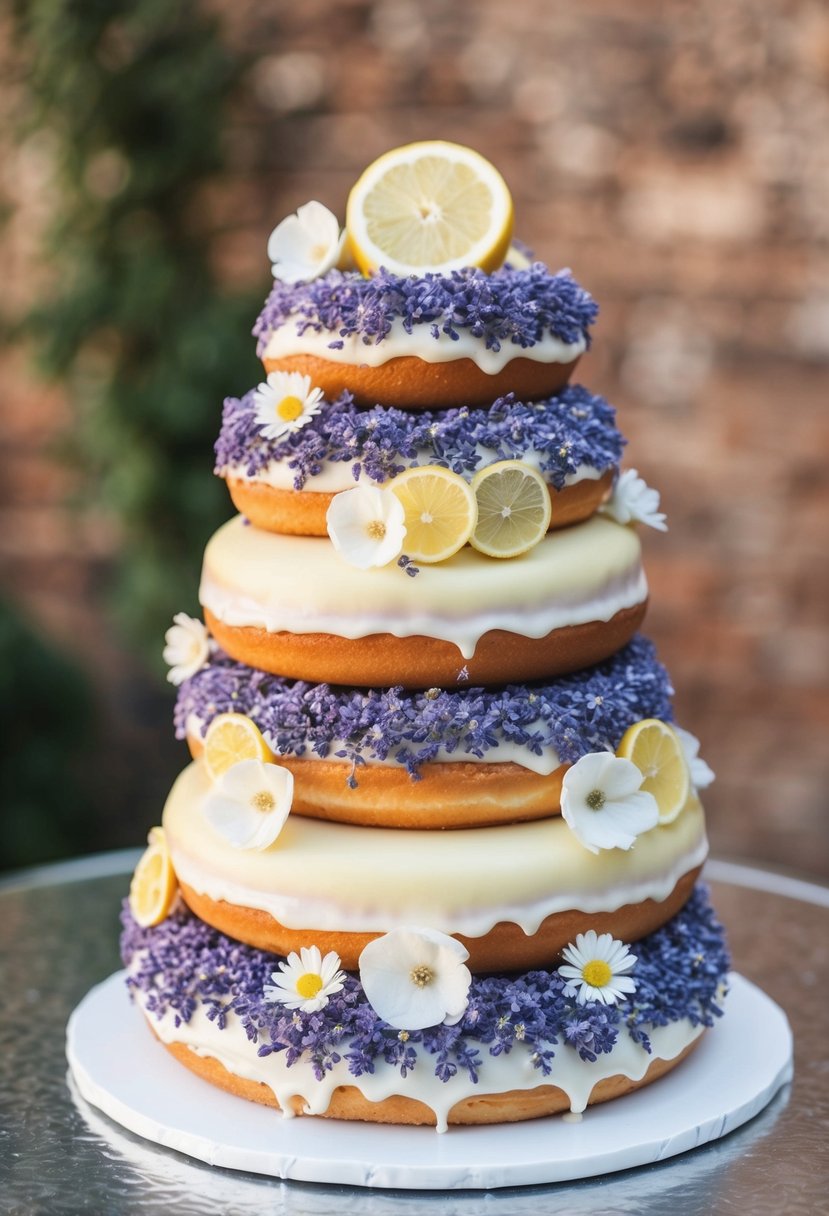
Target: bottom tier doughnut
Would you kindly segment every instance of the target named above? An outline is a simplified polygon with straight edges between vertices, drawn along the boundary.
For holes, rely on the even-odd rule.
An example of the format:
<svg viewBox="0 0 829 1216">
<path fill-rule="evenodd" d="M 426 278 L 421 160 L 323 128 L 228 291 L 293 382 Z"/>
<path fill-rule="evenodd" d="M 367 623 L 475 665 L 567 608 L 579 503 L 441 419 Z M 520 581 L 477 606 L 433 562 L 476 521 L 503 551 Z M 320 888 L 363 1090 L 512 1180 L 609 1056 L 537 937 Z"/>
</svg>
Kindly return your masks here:
<svg viewBox="0 0 829 1216">
<path fill-rule="evenodd" d="M 682 911 L 658 931 L 636 945 L 635 992 L 618 1004 L 578 1003 L 556 970 L 473 978 L 466 1012 L 458 1024 L 408 1032 L 390 1027 L 373 1012 L 355 975 L 318 1013 L 293 1012 L 263 996 L 280 957 L 233 942 L 181 907 L 156 928 L 140 929 L 125 909 L 122 956 L 129 973 L 128 985 L 154 1033 L 181 1063 L 213 1084 L 245 1098 L 282 1109 L 285 1115 L 314 1114 L 341 1119 L 436 1125 L 519 1121 L 610 1100 L 657 1079 L 681 1062 L 722 1011 L 729 962 L 722 933 L 703 888 L 698 886 Z"/>
</svg>

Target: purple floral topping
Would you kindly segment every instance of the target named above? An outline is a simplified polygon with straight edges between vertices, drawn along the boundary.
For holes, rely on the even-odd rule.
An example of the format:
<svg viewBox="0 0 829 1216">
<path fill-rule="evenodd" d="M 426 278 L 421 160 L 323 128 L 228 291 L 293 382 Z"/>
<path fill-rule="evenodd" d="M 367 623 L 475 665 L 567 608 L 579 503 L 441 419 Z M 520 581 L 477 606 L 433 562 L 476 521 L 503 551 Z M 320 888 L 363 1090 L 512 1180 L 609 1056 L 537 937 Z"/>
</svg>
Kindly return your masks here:
<svg viewBox="0 0 829 1216">
<path fill-rule="evenodd" d="M 628 645 L 603 662 L 550 682 L 485 689 L 455 685 L 448 689 L 359 689 L 318 684 L 271 675 L 232 660 L 220 650 L 212 654 L 208 664 L 180 685 L 175 711 L 176 737 L 185 738 L 189 715 L 196 715 L 204 731 L 218 713 L 237 712 L 249 715 L 258 725 L 276 754 L 301 756 L 307 752 L 323 757 L 346 759 L 355 767 L 370 761 L 396 760 L 416 778 L 419 766 L 435 759 L 441 751 L 478 760 L 498 749 L 501 738 L 540 756 L 545 748 L 554 748 L 563 761 L 574 762 L 587 752 L 616 747 L 628 726 L 647 716 L 672 721 L 670 697 L 673 691 L 665 668 L 657 661 L 652 642 L 638 635 Z"/>
<path fill-rule="evenodd" d="M 271 333 L 292 320 L 299 335 L 307 330 L 331 332 L 331 348 L 343 347 L 342 339 L 356 335 L 367 345 L 378 344 L 388 335 L 393 321 L 400 319 L 407 334 L 425 326 L 436 341 L 443 335 L 457 341 L 462 330 L 481 340 L 486 348 L 498 352 L 503 342 L 527 350 L 550 334 L 569 344 L 588 337 L 588 328 L 595 320 L 599 309 L 589 294 L 578 285 L 567 270 L 552 273 L 539 261 L 526 270 L 505 267 L 489 275 L 473 267 L 442 274 L 400 277 L 383 270 L 367 279 L 358 273 L 334 271 L 308 282 L 288 283 L 276 281 L 252 332 L 258 338 L 257 352 L 261 357 Z"/>
<path fill-rule="evenodd" d="M 303 427 L 277 440 L 265 438 L 255 415 L 253 389 L 240 399 L 228 398 L 224 404 L 222 427 L 216 445 L 216 473 L 223 477 L 229 468 L 243 468 L 253 478 L 273 461 L 284 462 L 294 473 L 294 488 L 299 490 L 328 463 L 352 463 L 355 481 L 363 474 L 379 484 L 417 463 L 439 464 L 467 476 L 479 467 L 502 459 L 523 459 L 530 450 L 540 453 L 540 468 L 549 482 L 561 490 L 567 476 L 586 464 L 602 471 L 619 466 L 624 440 L 615 426 L 615 411 L 605 400 L 579 386 L 567 386 L 556 396 L 534 403 L 520 402 L 511 392 L 484 409 L 457 408 L 435 411 L 407 411 L 379 406 L 368 409 L 357 408 L 348 392 L 326 407 Z"/>
<path fill-rule="evenodd" d="M 555 1046 L 571 1047 L 586 1062 L 611 1051 L 623 1032 L 650 1052 L 649 1028 L 689 1019 L 693 1025 L 711 1026 L 721 1012 L 717 994 L 730 966 L 722 928 L 714 916 L 706 888 L 699 884 L 681 912 L 658 931 L 636 943 L 635 994 L 617 1006 L 591 1002 L 582 1006 L 564 994 L 565 983 L 556 970 L 474 977 L 465 1014 L 459 1025 L 409 1032 L 405 1037 L 380 1019 L 368 1003 L 356 975 L 348 975 L 344 986 L 319 1013 L 291 1012 L 262 996 L 279 957 L 237 942 L 212 929 L 182 907 L 155 928 L 141 929 L 123 904 L 121 950 L 124 965 L 134 968 L 127 987 L 144 995 L 147 1011 L 159 1020 L 171 1010 L 177 1026 L 188 1022 L 199 1007 L 222 1029 L 236 1016 L 260 1056 L 283 1051 L 288 1067 L 302 1057 L 312 1062 L 318 1080 L 343 1057 L 352 1076 L 370 1073 L 381 1060 L 407 1075 L 423 1058 L 443 1082 L 464 1071 L 476 1082 L 484 1055 L 508 1054 L 518 1042 L 528 1049 L 534 1066 L 548 1076 Z"/>
</svg>

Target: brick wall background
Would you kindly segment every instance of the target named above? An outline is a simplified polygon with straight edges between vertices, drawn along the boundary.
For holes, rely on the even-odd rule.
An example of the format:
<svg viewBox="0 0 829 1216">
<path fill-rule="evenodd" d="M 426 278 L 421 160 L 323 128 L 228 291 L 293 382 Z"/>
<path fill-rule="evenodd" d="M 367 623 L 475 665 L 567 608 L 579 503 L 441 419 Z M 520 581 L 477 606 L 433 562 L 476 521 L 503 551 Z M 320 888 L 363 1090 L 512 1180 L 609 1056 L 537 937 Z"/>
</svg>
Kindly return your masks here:
<svg viewBox="0 0 829 1216">
<path fill-rule="evenodd" d="M 578 377 L 617 404 L 631 463 L 662 491 L 671 531 L 644 536 L 653 598 L 647 627 L 675 679 L 679 720 L 703 738 L 703 753 L 719 775 L 706 800 L 714 851 L 827 875 L 826 819 L 829 638 L 826 630 L 829 311 L 829 11 L 816 0 L 701 0 L 621 6 L 606 0 L 529 0 L 508 6 L 493 0 L 305 0 L 299 5 L 213 0 L 230 48 L 249 63 L 225 132 L 230 170 L 204 190 L 198 209 L 215 264 L 228 282 L 266 285 L 266 235 L 283 215 L 314 196 L 342 215 L 348 188 L 364 165 L 389 146 L 435 136 L 474 145 L 500 167 L 515 194 L 518 233 L 550 265 L 569 265 L 602 305 L 593 350 Z M 2 354 L 0 545 L 4 587 L 43 633 L 80 659 L 92 675 L 104 714 L 100 744 L 104 778 L 118 793 L 119 807 L 87 840 L 92 847 L 139 842 L 182 758 L 168 730 L 171 695 L 144 670 L 109 625 L 101 591 L 119 535 L 111 520 L 67 508 L 73 483 L 55 448 L 70 419 L 61 386 L 43 386 L 30 371 L 26 351 L 13 346 Z M 48 208 L 48 138 L 2 147 L 0 187 L 10 215 L 0 238 L 4 270 L 3 313 L 13 321 L 43 282 L 37 247 Z M 5 89 L 0 108 L 12 109 L 15 97 Z"/>
</svg>

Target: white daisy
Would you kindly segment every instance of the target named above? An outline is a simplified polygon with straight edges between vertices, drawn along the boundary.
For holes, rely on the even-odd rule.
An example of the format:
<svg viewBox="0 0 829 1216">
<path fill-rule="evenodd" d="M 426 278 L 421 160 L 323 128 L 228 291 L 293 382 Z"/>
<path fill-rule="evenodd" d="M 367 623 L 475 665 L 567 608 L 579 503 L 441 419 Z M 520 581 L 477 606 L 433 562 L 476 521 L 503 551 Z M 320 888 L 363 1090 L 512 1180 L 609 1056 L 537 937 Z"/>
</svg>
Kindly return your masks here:
<svg viewBox="0 0 829 1216">
<path fill-rule="evenodd" d="M 332 995 L 342 990 L 346 976 L 340 969 L 340 957 L 333 951 L 327 953 L 323 958 L 318 947 L 302 947 L 299 953 L 291 952 L 285 961 L 278 964 L 279 970 L 271 975 L 273 985 L 264 986 L 265 999 L 281 1003 L 289 1009 L 300 1009 L 306 1012 L 316 1012 L 325 1007 Z"/>
<path fill-rule="evenodd" d="M 623 942 L 614 939 L 610 933 L 599 935 L 592 929 L 586 933 L 577 935 L 575 945 L 570 944 L 562 952 L 567 964 L 560 966 L 557 971 L 568 982 L 564 990 L 565 996 L 576 996 L 578 1004 L 582 1005 L 592 1000 L 607 1004 L 615 1004 L 636 990 L 635 981 L 626 974 L 634 968 L 637 959 Z"/>
<path fill-rule="evenodd" d="M 316 387 L 312 388 L 310 376 L 295 372 L 270 372 L 265 383 L 260 383 L 254 393 L 254 407 L 256 420 L 262 428 L 262 434 L 269 439 L 278 439 L 305 426 L 311 418 L 320 413 L 320 402 L 323 397 L 323 389 Z"/>
<path fill-rule="evenodd" d="M 176 613 L 173 619 L 174 623 L 166 632 L 163 660 L 172 666 L 167 676 L 169 682 L 179 685 L 200 670 L 209 658 L 209 635 L 203 622 L 184 613 Z"/>
<path fill-rule="evenodd" d="M 594 853 L 602 849 L 619 848 L 628 851 L 638 835 L 656 826 L 659 818 L 658 805 L 653 795 L 640 789 L 644 776 L 636 765 L 609 752 L 598 752 L 584 755 L 565 773 L 562 785 L 561 802 L 562 815 L 570 828 L 585 848 Z"/>
<path fill-rule="evenodd" d="M 667 531 L 666 515 L 659 511 L 660 496 L 658 491 L 648 486 L 635 469 L 626 469 L 618 478 L 610 498 L 601 509 L 602 513 L 608 515 L 620 523 L 640 522 L 661 531 Z"/>
<path fill-rule="evenodd" d="M 361 569 L 384 566 L 399 556 L 406 533 L 404 509 L 399 499 L 391 490 L 369 485 L 361 485 L 335 495 L 328 509 L 326 520 L 328 533 L 336 550 L 352 565 Z"/>
<path fill-rule="evenodd" d="M 237 849 L 263 850 L 272 844 L 279 835 L 291 809 L 293 790 L 293 774 L 287 769 L 278 765 L 257 760 L 243 760 L 231 766 L 216 781 L 202 803 L 203 814 L 215 831 Z"/>
<path fill-rule="evenodd" d="M 284 218 L 270 235 L 267 248 L 268 255 L 272 262 L 272 272 L 275 278 L 288 283 L 312 280 L 336 266 L 343 252 L 345 241 L 345 230 L 341 232 L 338 218 L 326 207 L 315 200 L 298 208 L 297 212 Z"/>
<path fill-rule="evenodd" d="M 432 929 L 398 928 L 371 942 L 364 948 L 359 959 L 360 979 L 367 998 L 379 1017 L 397 1029 L 416 1030 L 442 1024 L 454 1024 L 460 1020 L 467 1008 L 471 974 L 465 964 L 469 952 L 452 937 Z"/>
<path fill-rule="evenodd" d="M 700 742 L 692 733 L 674 725 L 675 731 L 680 741 L 690 773 L 692 785 L 698 790 L 704 789 L 711 785 L 715 779 L 715 774 L 706 762 L 699 756 Z"/>
</svg>

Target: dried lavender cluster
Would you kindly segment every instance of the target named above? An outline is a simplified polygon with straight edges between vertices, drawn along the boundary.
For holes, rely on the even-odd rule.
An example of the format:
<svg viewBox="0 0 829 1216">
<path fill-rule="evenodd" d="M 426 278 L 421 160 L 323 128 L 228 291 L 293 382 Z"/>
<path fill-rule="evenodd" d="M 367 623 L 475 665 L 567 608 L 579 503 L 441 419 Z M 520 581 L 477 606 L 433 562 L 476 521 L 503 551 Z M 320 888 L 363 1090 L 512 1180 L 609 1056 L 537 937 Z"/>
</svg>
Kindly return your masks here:
<svg viewBox="0 0 829 1216">
<path fill-rule="evenodd" d="M 407 411 L 379 406 L 360 410 L 347 392 L 326 407 L 303 427 L 277 440 L 265 438 L 255 414 L 254 391 L 225 401 L 221 430 L 215 447 L 217 475 L 223 476 L 229 468 L 242 468 L 253 478 L 272 462 L 285 462 L 294 473 L 294 488 L 299 490 L 328 463 L 352 463 L 355 481 L 363 474 L 379 484 L 417 463 L 439 464 L 461 475 L 472 474 L 478 467 L 503 459 L 524 459 L 529 451 L 538 452 L 540 468 L 552 485 L 561 490 L 567 476 L 586 464 L 603 472 L 618 466 L 625 441 L 615 426 L 615 412 L 606 400 L 579 386 L 567 386 L 555 397 L 532 403 L 520 402 L 511 392 L 484 409 L 455 408 L 437 411 Z"/>
<path fill-rule="evenodd" d="M 650 1051 L 649 1029 L 685 1019 L 709 1027 L 720 1014 L 718 990 L 730 967 L 723 932 L 713 913 L 705 887 L 698 886 L 683 910 L 664 927 L 635 945 L 635 994 L 617 1006 L 591 1002 L 581 1006 L 564 994 L 565 983 L 555 970 L 473 978 L 466 1013 L 459 1024 L 401 1034 L 379 1018 L 367 1002 L 357 976 L 348 975 L 344 988 L 319 1013 L 291 1012 L 262 996 L 280 959 L 225 937 L 181 907 L 157 927 L 142 930 L 123 905 L 121 951 L 125 966 L 132 968 L 128 988 L 143 994 L 149 1013 L 159 1019 L 171 1011 L 177 1024 L 187 1023 L 200 1006 L 221 1029 L 237 1018 L 260 1056 L 283 1051 L 288 1067 L 302 1057 L 311 1061 L 319 1080 L 342 1058 L 355 1078 L 372 1071 L 381 1060 L 406 1075 L 423 1061 L 443 1082 L 463 1071 L 475 1082 L 485 1056 L 507 1053 L 520 1043 L 543 1075 L 549 1074 L 556 1047 L 570 1047 L 586 1062 L 611 1051 L 622 1032 Z"/>
<path fill-rule="evenodd" d="M 300 335 L 307 330 L 331 332 L 330 348 L 341 348 L 345 337 L 357 336 L 367 345 L 379 344 L 388 334 L 394 321 L 399 320 L 407 333 L 424 326 L 436 341 L 443 335 L 456 341 L 462 330 L 481 340 L 487 349 L 499 351 L 503 342 L 526 350 L 550 334 L 569 344 L 589 337 L 588 328 L 595 320 L 599 309 L 589 294 L 577 284 L 568 271 L 551 272 L 541 262 L 520 271 L 507 266 L 490 274 L 474 268 L 402 278 L 382 270 L 367 279 L 355 272 L 332 271 L 311 281 L 296 283 L 276 281 L 252 332 L 258 338 L 257 354 L 262 355 L 270 334 L 291 319 Z"/>
<path fill-rule="evenodd" d="M 355 768 L 369 761 L 394 760 L 416 777 L 420 765 L 435 759 L 440 752 L 480 759 L 497 750 L 502 741 L 523 747 L 536 756 L 552 746 L 564 762 L 574 762 L 588 752 L 616 747 L 629 725 L 648 716 L 672 721 L 670 680 L 650 641 L 639 635 L 604 662 L 549 682 L 488 689 L 460 687 L 449 689 L 359 689 L 312 683 L 270 675 L 237 662 L 220 651 L 213 652 L 207 665 L 180 686 L 175 709 L 176 737 L 185 738 L 189 718 L 196 716 L 203 732 L 218 713 L 241 712 L 253 718 L 277 755 L 302 755 L 306 753 L 348 760 Z"/>
</svg>

